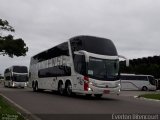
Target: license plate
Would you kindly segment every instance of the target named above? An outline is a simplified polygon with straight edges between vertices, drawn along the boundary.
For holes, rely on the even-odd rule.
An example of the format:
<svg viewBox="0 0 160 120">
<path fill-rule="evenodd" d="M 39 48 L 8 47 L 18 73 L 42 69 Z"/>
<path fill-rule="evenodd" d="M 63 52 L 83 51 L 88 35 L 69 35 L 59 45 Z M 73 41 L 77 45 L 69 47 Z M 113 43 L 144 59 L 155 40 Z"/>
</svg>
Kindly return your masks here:
<svg viewBox="0 0 160 120">
<path fill-rule="evenodd" d="M 105 94 L 109 94 L 111 92 L 108 90 L 104 90 L 103 93 Z"/>
</svg>

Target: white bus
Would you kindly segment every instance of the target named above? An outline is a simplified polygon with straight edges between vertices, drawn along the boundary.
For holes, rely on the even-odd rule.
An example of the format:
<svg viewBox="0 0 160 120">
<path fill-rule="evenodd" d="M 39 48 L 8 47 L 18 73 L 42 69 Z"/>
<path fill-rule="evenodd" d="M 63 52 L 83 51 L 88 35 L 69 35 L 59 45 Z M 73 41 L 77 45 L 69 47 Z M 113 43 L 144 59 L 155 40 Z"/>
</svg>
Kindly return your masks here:
<svg viewBox="0 0 160 120">
<path fill-rule="evenodd" d="M 0 83 L 4 81 L 4 77 L 0 75 Z"/>
<path fill-rule="evenodd" d="M 23 88 L 27 86 L 28 80 L 28 70 L 26 66 L 12 66 L 10 67 L 6 69 L 5 68 L 4 75 L 4 87 L 19 87 Z"/>
<path fill-rule="evenodd" d="M 115 46 L 112 41 L 108 39 L 90 36 L 76 36 L 63 43 L 51 48 L 36 55 L 32 57 L 30 62 L 29 79 L 29 86 L 33 88 L 33 91 L 44 90 L 46 89 L 51 90 L 55 90 L 62 94 L 66 94 L 70 96 L 72 93 L 76 93 L 85 94 L 89 96 L 93 95 L 96 97 L 100 97 L 104 94 L 108 94 L 112 93 L 119 94 L 120 90 L 119 69 L 119 57 Z"/>
<path fill-rule="evenodd" d="M 145 91 L 150 90 L 156 90 L 156 81 L 154 77 L 150 75 L 143 75 L 127 74 L 123 74 L 120 76 L 121 82 L 121 90 L 141 90 Z"/>
</svg>

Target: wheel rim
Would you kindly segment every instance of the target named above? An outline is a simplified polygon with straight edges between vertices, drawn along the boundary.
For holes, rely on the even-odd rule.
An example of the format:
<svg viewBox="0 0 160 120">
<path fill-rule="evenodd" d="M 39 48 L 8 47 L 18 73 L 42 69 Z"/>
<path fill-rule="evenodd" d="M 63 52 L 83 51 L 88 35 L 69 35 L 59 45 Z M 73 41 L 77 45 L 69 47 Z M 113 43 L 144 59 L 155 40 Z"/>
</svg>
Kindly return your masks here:
<svg viewBox="0 0 160 120">
<path fill-rule="evenodd" d="M 147 91 L 147 87 L 144 87 L 143 90 L 146 91 Z"/>
<path fill-rule="evenodd" d="M 38 91 L 38 85 L 36 83 L 35 90 Z"/>
<path fill-rule="evenodd" d="M 72 91 L 72 87 L 71 84 L 68 84 L 67 87 L 67 94 L 70 95 L 71 95 Z"/>
<path fill-rule="evenodd" d="M 38 90 L 38 86 L 39 85 L 35 84 L 33 86 L 33 91 L 37 92 L 36 91 Z"/>
<path fill-rule="evenodd" d="M 58 90 L 61 95 L 63 94 L 63 90 L 62 85 L 61 83 L 59 86 L 59 89 Z"/>
</svg>

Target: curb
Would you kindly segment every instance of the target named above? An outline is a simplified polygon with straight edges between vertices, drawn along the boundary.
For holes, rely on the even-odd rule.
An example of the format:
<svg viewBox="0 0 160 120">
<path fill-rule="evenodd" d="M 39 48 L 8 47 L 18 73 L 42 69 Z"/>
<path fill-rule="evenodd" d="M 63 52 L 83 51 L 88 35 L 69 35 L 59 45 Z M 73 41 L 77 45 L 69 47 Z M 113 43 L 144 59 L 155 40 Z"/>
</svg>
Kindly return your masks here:
<svg viewBox="0 0 160 120">
<path fill-rule="evenodd" d="M 25 119 L 26 120 L 43 120 L 41 119 L 35 115 L 34 115 L 30 112 L 19 105 L 17 104 L 13 101 L 7 97 L 5 96 L 1 93 L 0 92 L 0 96 L 2 96 L 9 104 L 10 105 L 16 109 L 18 113 L 24 117 Z"/>
<path fill-rule="evenodd" d="M 152 99 L 142 97 L 136 96 L 134 96 L 134 98 L 142 100 L 144 100 L 148 101 L 146 100 L 151 101 L 160 102 L 160 100 Z"/>
</svg>

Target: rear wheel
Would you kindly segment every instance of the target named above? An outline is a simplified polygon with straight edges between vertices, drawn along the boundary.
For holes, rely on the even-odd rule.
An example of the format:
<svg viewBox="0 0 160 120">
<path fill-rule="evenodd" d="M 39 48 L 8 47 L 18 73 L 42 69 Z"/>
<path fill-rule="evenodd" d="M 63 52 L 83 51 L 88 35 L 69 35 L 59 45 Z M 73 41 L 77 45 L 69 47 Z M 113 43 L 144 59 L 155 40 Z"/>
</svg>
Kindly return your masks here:
<svg viewBox="0 0 160 120">
<path fill-rule="evenodd" d="M 58 93 L 61 95 L 63 95 L 63 86 L 62 88 L 63 84 L 62 82 L 59 82 L 58 89 Z"/>
<path fill-rule="evenodd" d="M 66 86 L 66 92 L 68 96 L 71 96 L 72 94 L 72 86 L 70 82 L 68 82 Z"/>
<path fill-rule="evenodd" d="M 32 81 L 32 89 L 35 93 L 35 83 L 36 82 Z"/>
<path fill-rule="evenodd" d="M 143 86 L 142 89 L 143 91 L 147 91 L 149 89 L 145 86 Z"/>
<path fill-rule="evenodd" d="M 33 91 L 36 92 L 38 91 L 38 83 L 37 82 L 33 82 L 32 85 Z"/>
</svg>

